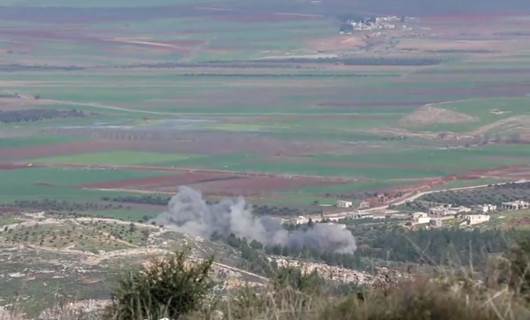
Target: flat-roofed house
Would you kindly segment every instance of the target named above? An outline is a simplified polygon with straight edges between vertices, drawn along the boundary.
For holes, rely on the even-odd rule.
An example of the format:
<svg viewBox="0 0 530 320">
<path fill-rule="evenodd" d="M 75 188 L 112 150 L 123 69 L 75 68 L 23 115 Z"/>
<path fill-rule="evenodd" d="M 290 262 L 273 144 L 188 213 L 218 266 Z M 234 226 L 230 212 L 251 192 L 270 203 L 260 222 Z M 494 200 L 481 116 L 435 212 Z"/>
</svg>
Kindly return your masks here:
<svg viewBox="0 0 530 320">
<path fill-rule="evenodd" d="M 484 223 L 489 221 L 491 217 L 489 215 L 479 214 L 475 214 L 473 215 L 467 215 L 463 216 L 463 220 L 464 220 L 463 224 L 472 225 L 474 225 Z"/>
<path fill-rule="evenodd" d="M 482 204 L 473 207 L 475 211 L 485 214 L 497 211 L 497 205 L 491 204 Z"/>
<path fill-rule="evenodd" d="M 339 208 L 351 208 L 353 207 L 353 203 L 352 201 L 338 200 L 337 201 L 336 206 Z"/>
<path fill-rule="evenodd" d="M 516 200 L 518 201 L 506 202 L 502 203 L 502 209 L 507 210 L 522 210 L 530 208 L 530 203 L 525 201 L 520 200 Z"/>
</svg>

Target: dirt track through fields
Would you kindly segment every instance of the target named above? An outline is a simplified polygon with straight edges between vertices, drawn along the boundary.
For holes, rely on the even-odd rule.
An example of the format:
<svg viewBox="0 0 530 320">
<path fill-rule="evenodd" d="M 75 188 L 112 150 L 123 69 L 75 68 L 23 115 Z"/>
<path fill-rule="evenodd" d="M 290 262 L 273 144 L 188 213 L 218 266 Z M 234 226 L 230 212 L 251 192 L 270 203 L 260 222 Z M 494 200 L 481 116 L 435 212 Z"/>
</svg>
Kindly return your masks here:
<svg viewBox="0 0 530 320">
<path fill-rule="evenodd" d="M 107 183 L 84 185 L 83 188 L 100 190 L 101 191 L 113 191 L 120 190 L 139 193 L 153 193 L 172 194 L 176 192 L 176 187 L 187 185 L 212 195 L 227 196 L 248 196 L 268 194 L 284 190 L 294 189 L 312 186 L 333 185 L 347 182 L 343 179 L 334 179 L 323 177 L 297 176 L 276 175 L 255 173 L 247 173 L 203 170 L 183 170 L 175 169 L 171 175 L 151 178 L 117 181 Z"/>
<path fill-rule="evenodd" d="M 149 111 L 145 110 L 134 109 L 111 105 L 98 103 L 88 102 L 81 102 L 64 100 L 48 99 L 41 99 L 40 102 L 52 104 L 74 106 L 82 106 L 113 111 L 133 113 L 148 114 L 152 115 L 173 116 L 178 116 L 183 115 L 178 113 L 168 112 Z M 33 99 L 33 98 L 26 96 L 23 98 L 29 99 Z"/>
</svg>

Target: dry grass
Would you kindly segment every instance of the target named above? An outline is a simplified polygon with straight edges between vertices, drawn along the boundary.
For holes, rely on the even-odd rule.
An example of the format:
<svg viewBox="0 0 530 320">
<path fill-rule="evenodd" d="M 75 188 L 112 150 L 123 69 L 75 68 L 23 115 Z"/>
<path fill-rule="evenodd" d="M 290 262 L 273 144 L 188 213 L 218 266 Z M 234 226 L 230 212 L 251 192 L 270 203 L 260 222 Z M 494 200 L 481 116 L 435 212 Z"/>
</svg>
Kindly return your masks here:
<svg viewBox="0 0 530 320">
<path fill-rule="evenodd" d="M 308 285 L 306 280 L 283 283 L 279 287 L 277 282 L 264 290 L 246 288 L 205 312 L 189 319 L 213 319 L 212 314 L 218 319 L 231 320 L 363 320 L 521 320 L 530 319 L 530 240 L 527 240 L 502 257 L 493 258 L 486 273 L 476 273 L 471 263 L 460 262 L 450 267 L 439 267 L 432 277 L 419 276 L 398 282 L 387 282 L 377 287 L 360 289 L 355 294 L 343 295 L 325 290 L 318 281 L 313 283 L 320 287 Z"/>
<path fill-rule="evenodd" d="M 173 312 L 173 319 L 197 320 L 201 319 L 220 320 L 480 320 L 530 320 L 530 240 L 526 240 L 510 252 L 494 259 L 485 273 L 475 273 L 471 264 L 462 267 L 440 268 L 433 277 L 417 276 L 398 282 L 389 281 L 373 288 L 358 288 L 348 294 L 342 294 L 315 274 L 305 275 L 296 270 L 288 270 L 282 273 L 265 288 L 247 287 L 234 292 L 230 295 L 216 295 L 212 293 L 204 299 L 196 299 L 193 305 L 188 305 L 187 310 L 198 310 L 180 317 L 181 312 Z M 88 320 L 105 319 L 99 314 L 87 314 L 64 305 L 58 304 L 42 317 L 43 320 Z M 126 303 L 122 306 L 114 304 L 113 311 L 118 310 L 122 307 L 127 310 L 128 317 L 111 317 L 123 319 L 144 319 L 155 320 L 161 317 L 150 316 L 151 312 L 142 311 L 139 317 L 135 316 L 135 310 L 128 307 L 142 304 Z M 0 312 L 0 320 L 27 320 L 17 309 L 10 312 Z M 185 278 L 174 277 L 173 267 L 166 268 L 164 264 L 154 269 L 167 270 L 169 279 L 185 292 L 178 283 Z M 136 285 L 134 281 L 126 286 L 127 291 L 121 298 L 134 297 L 129 293 Z M 169 288 L 170 296 L 175 296 L 175 289 L 166 283 L 160 286 L 165 293 Z M 181 254 L 174 265 L 183 270 L 186 262 Z M 147 295 L 155 292 L 157 296 L 162 292 L 149 286 L 149 290 L 139 290 Z M 143 296 L 138 298 L 143 301 L 152 301 L 151 297 Z M 160 273 L 154 272 L 153 276 L 160 279 Z M 207 271 L 201 269 L 200 275 Z M 121 303 L 119 299 L 114 303 Z"/>
<path fill-rule="evenodd" d="M 521 320 L 530 319 L 530 308 L 507 287 L 497 291 L 491 290 L 480 285 L 457 281 L 442 281 L 423 279 L 402 283 L 394 287 L 367 290 L 347 297 L 324 295 L 310 295 L 293 289 L 275 290 L 271 289 L 260 293 L 247 289 L 223 303 L 221 307 L 189 318 L 189 319 L 260 320 L 401 320 L 405 319 L 416 320 L 440 319 L 449 320 Z"/>
</svg>

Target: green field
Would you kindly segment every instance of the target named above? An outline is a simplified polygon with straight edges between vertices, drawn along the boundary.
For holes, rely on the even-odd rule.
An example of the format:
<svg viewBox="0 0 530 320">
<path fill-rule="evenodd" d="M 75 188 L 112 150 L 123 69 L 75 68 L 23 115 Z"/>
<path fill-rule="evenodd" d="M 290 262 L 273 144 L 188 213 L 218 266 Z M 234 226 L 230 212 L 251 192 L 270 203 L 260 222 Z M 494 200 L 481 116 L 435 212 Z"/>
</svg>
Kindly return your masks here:
<svg viewBox="0 0 530 320">
<path fill-rule="evenodd" d="M 36 168 L 30 169 L 23 169 L 3 171 L 0 186 L 0 202 L 6 203 L 10 203 L 16 200 L 51 199 L 57 199 L 73 201 L 78 200 L 98 200 L 106 193 L 81 189 L 83 185 L 89 184 L 157 176 L 162 174 L 155 172 L 139 172 L 115 170 L 87 169 Z"/>
<path fill-rule="evenodd" d="M 512 18 L 482 24 L 487 32 L 499 34 L 493 52 L 474 50 L 491 44 L 483 37 L 472 43 L 462 42 L 453 21 L 411 21 L 416 31 L 434 28 L 432 33 L 396 31 L 368 41 L 370 33 L 348 36 L 338 36 L 339 16 L 299 3 L 276 1 L 265 4 L 218 0 L 190 1 L 113 1 L 117 11 L 106 1 L 47 1 L 51 16 L 30 21 L 14 12 L 0 23 L 6 30 L 5 41 L 0 43 L 0 56 L 9 72 L 0 72 L 1 106 L 6 111 L 29 109 L 83 110 L 85 117 L 0 123 L 0 166 L 33 164 L 39 168 L 0 171 L 0 201 L 5 202 L 23 199 L 97 200 L 106 193 L 82 187 L 92 183 L 127 180 L 165 175 L 169 173 L 118 169 L 123 165 L 223 171 L 229 174 L 266 174 L 284 177 L 294 175 L 346 180 L 342 183 L 283 188 L 251 194 L 251 200 L 278 205 L 307 206 L 316 201 L 332 203 L 337 197 L 408 187 L 441 177 L 463 176 L 450 184 L 456 186 L 500 179 L 486 174 L 489 169 L 530 166 L 530 79 L 524 69 L 530 60 L 530 47 L 510 32 L 527 22 Z M 449 119 L 424 119 L 416 124 L 403 121 L 427 105 L 449 112 Z M 20 0 L 9 0 L 5 6 L 27 5 L 30 15 L 42 5 Z M 486 173 L 478 180 L 467 180 L 465 176 L 480 169 Z M 209 189 L 210 179 L 201 177 L 196 187 Z M 168 14 L 161 5 L 177 5 L 180 9 Z M 17 45 L 21 40 L 33 43 L 30 51 Z M 73 22 L 68 15 L 85 15 L 83 22 Z M 451 30 L 455 39 L 438 35 Z M 466 122 L 455 121 L 454 116 L 473 119 Z M 434 59 L 435 64 L 421 64 L 422 59 Z M 44 26 L 48 33 L 36 37 Z M 392 63 L 372 63 L 378 58 Z M 9 33 L 23 27 L 24 33 Z M 427 49 L 435 43 L 439 51 Z M 130 216 L 142 216 L 132 209 Z M 231 8 L 224 13 L 218 7 Z"/>
<path fill-rule="evenodd" d="M 6 138 L 0 139 L 0 148 L 10 149 L 13 148 L 21 148 L 37 146 L 65 143 L 76 140 L 78 140 L 73 138 L 61 136 L 32 136 L 28 137 L 18 137 Z"/>
<path fill-rule="evenodd" d="M 37 83 L 7 89 L 54 100 L 72 102 L 71 107 L 95 113 L 91 118 L 71 120 L 63 119 L 17 125 L 17 130 L 22 131 L 26 128 L 39 128 L 46 133 L 53 127 L 62 128 L 66 136 L 38 135 L 0 140 L 1 148 L 23 148 L 86 140 L 85 133 L 106 130 L 112 139 L 130 139 L 120 137 L 122 131 L 130 135 L 169 130 L 173 138 L 160 141 L 149 138 L 136 142 L 141 150 L 129 150 L 126 143 L 118 150 L 19 159 L 25 161 L 50 165 L 70 164 L 83 165 L 152 165 L 173 167 L 229 170 L 234 171 L 356 178 L 364 181 L 350 190 L 377 190 L 379 186 L 399 186 L 400 181 L 461 174 L 474 170 L 495 168 L 500 166 L 528 164 L 530 149 L 525 145 L 446 146 L 444 142 L 418 137 L 390 140 L 394 134 L 387 134 L 384 129 L 400 127 L 399 119 L 415 111 L 412 98 L 398 93 L 393 89 L 376 97 L 365 88 L 383 88 L 398 84 L 401 89 L 406 90 L 394 77 L 328 77 L 329 70 L 310 77 L 252 77 L 250 82 L 245 76 L 214 75 L 195 77 L 164 72 L 136 71 L 132 77 L 113 72 L 91 72 L 84 73 L 59 73 L 49 80 L 41 79 Z M 487 98 L 442 105 L 443 107 L 476 117 L 479 121 L 463 125 L 438 125 L 416 129 L 418 133 L 452 131 L 464 134 L 503 119 L 489 113 L 492 106 L 502 105 L 508 116 L 526 114 L 528 98 Z M 89 196 L 90 192 L 57 187 L 34 187 L 38 177 L 29 181 L 18 172 L 5 174 L 3 199 L 14 199 L 17 190 L 25 190 L 23 197 L 64 197 L 85 192 Z M 208 152 L 208 147 L 182 151 L 178 149 L 181 140 L 193 139 L 194 131 L 202 137 L 227 137 L 223 139 L 204 138 L 206 144 L 226 143 L 228 153 L 216 147 L 214 152 Z M 289 204 L 307 204 L 322 197 L 320 193 L 302 191 L 278 197 Z M 278 154 L 275 150 L 285 150 L 289 144 L 307 145 L 308 152 Z M 241 146 L 229 140 L 231 135 L 238 135 L 248 142 Z M 14 76 L 20 81 L 25 82 L 36 75 L 21 73 Z M 159 143 L 162 153 L 148 151 L 150 143 Z M 272 149 L 259 152 L 261 140 L 267 140 Z M 360 105 L 354 108 L 326 104 L 333 102 Z M 60 174 L 75 181 L 75 173 L 65 170 Z M 259 91 L 267 88 L 268 95 L 260 98 Z M 419 82 L 411 82 L 407 87 L 414 87 Z M 446 88 L 454 86 L 447 79 Z M 14 189 L 10 179 L 17 179 Z M 108 180 L 120 179 L 113 174 Z M 367 107 L 376 102 L 382 106 Z M 443 86 L 438 82 L 431 87 Z M 393 103 L 406 106 L 395 107 Z M 428 100 L 436 97 L 421 97 Z M 254 139 L 258 145 L 252 147 Z"/>
<path fill-rule="evenodd" d="M 450 242 L 461 257 L 477 238 L 485 251 L 473 253 L 473 258 L 482 259 L 482 253 L 500 255 L 501 235 L 530 230 L 530 210 L 492 213 L 490 221 L 467 233 L 456 218 L 440 230 L 410 231 L 404 213 L 429 210 L 426 200 L 472 206 L 478 203 L 496 203 L 528 197 L 526 192 L 473 189 L 453 192 L 446 189 L 530 179 L 530 32 L 530 16 L 519 15 L 449 15 L 408 17 L 408 9 L 431 12 L 431 5 L 417 6 L 417 0 L 354 1 L 340 0 L 2 0 L 0 6 L 0 318 L 13 302 L 34 319 L 49 306 L 87 299 L 108 299 L 117 275 L 144 263 L 154 255 L 189 247 L 194 259 L 215 256 L 217 262 L 269 277 L 264 264 L 270 252 L 239 241 L 203 241 L 162 226 L 159 214 L 168 210 L 165 202 L 184 184 L 202 192 L 206 201 L 201 210 L 224 198 L 243 196 L 255 214 L 290 218 L 334 211 L 338 199 L 351 200 L 356 210 L 362 202 L 369 203 L 376 215 L 385 204 L 404 215 L 384 219 L 344 219 L 359 249 L 354 256 L 312 252 L 291 253 L 294 259 L 331 262 L 372 272 L 383 266 L 394 274 L 430 271 L 429 261 L 440 261 L 443 270 Z M 345 22 L 354 17 L 395 14 L 389 25 L 340 35 Z M 397 207 L 397 202 L 430 189 L 445 190 Z M 490 4 L 444 3 L 432 7 L 489 7 L 494 1 Z M 236 269 L 217 269 L 223 281 L 239 274 Z M 254 278 L 247 274 L 241 274 L 238 281 Z M 381 3 L 392 3 L 388 9 L 380 10 Z M 228 280 L 222 288 L 237 283 Z"/>
</svg>

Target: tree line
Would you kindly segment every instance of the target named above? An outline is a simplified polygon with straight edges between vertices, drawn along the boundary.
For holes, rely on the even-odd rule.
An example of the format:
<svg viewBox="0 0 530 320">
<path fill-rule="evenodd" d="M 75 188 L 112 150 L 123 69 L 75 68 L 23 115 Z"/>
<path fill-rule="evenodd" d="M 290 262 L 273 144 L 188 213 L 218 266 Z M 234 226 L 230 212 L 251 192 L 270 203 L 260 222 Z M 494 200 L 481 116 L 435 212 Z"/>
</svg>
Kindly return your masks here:
<svg viewBox="0 0 530 320">
<path fill-rule="evenodd" d="M 511 184 L 499 185 L 492 185 L 484 188 L 468 190 L 452 191 L 440 192 L 428 194 L 417 200 L 422 201 L 438 203 L 447 203 L 459 206 L 470 206 L 491 203 L 499 206 L 504 202 L 519 200 L 523 200 L 530 201 L 530 183 L 509 183 Z"/>
<path fill-rule="evenodd" d="M 67 110 L 34 109 L 25 109 L 27 110 L 7 111 L 0 111 L 0 122 L 7 123 L 32 122 L 49 119 L 60 118 L 75 118 L 84 117 L 88 115 L 81 111 L 75 109 Z"/>
</svg>

